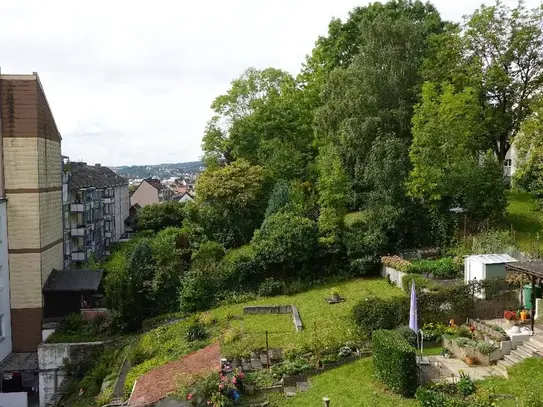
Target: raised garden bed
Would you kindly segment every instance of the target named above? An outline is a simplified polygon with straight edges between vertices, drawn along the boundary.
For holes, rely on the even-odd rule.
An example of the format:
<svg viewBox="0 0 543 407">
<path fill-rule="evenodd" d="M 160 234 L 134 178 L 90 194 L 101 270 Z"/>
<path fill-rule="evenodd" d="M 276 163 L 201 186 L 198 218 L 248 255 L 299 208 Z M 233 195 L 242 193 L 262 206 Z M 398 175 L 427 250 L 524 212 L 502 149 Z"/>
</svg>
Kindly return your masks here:
<svg viewBox="0 0 543 407">
<path fill-rule="evenodd" d="M 487 323 L 483 321 L 478 321 L 470 319 L 469 324 L 475 328 L 480 334 L 485 335 L 492 340 L 497 342 L 508 341 L 511 339 L 507 334 L 496 329 L 497 326 L 492 325 Z"/>
<path fill-rule="evenodd" d="M 460 346 L 458 343 L 458 339 L 466 339 L 468 338 L 450 337 L 443 337 L 443 348 L 448 349 L 451 354 L 460 359 L 465 359 L 469 357 L 476 359 L 478 364 L 485 366 L 495 365 L 502 355 L 500 349 L 496 349 L 489 353 L 483 353 L 479 350 L 477 345 L 482 342 L 470 341 L 475 343 L 472 345 Z"/>
</svg>

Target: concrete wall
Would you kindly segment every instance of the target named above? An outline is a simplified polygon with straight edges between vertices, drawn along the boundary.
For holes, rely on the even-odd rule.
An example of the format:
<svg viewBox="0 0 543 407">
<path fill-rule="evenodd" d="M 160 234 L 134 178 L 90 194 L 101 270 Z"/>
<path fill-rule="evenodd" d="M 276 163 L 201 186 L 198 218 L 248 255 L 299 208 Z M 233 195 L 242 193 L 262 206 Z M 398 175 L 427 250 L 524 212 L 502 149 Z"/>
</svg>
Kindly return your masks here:
<svg viewBox="0 0 543 407">
<path fill-rule="evenodd" d="M 138 203 L 142 207 L 152 204 L 159 203 L 159 192 L 156 188 L 145 181 L 142 182 L 135 191 L 130 198 L 130 207 Z"/>
<path fill-rule="evenodd" d="M 0 393 L 0 407 L 28 407 L 28 394 L 25 392 L 17 392 L 15 393 Z"/>
<path fill-rule="evenodd" d="M 403 287 L 403 282 L 402 284 L 403 277 L 407 274 L 405 273 L 397 270 L 393 268 L 389 267 L 383 265 L 381 269 L 381 275 L 385 278 L 389 277 L 391 281 L 392 282 L 398 287 L 402 289 Z"/>
<path fill-rule="evenodd" d="M 11 314 L 10 305 L 10 289 L 9 272 L 8 249 L 7 224 L 7 205 L 6 201 L 0 201 L 0 336 L 4 338 L 0 341 L 0 362 L 12 352 Z M 0 405 L 7 405 L 2 403 L 0 398 Z"/>
<path fill-rule="evenodd" d="M 49 402 L 66 378 L 65 365 L 65 361 L 72 363 L 80 363 L 94 356 L 95 352 L 103 352 L 104 346 L 103 342 L 90 342 L 88 343 L 41 344 L 38 348 L 39 382 L 40 407 L 44 407 Z"/>
</svg>

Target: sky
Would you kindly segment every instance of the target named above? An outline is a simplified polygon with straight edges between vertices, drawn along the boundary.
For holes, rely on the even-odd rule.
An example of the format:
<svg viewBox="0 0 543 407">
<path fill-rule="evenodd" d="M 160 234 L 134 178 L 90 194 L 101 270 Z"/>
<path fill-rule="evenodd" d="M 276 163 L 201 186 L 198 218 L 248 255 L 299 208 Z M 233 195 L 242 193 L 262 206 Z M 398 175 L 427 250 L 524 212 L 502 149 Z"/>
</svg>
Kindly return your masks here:
<svg viewBox="0 0 543 407">
<path fill-rule="evenodd" d="M 231 81 L 249 67 L 261 69 L 272 66 L 296 74 L 318 36 L 326 34 L 328 24 L 332 17 L 346 18 L 349 11 L 368 2 L 364 0 L 202 0 L 191 2 L 177 0 L 130 1 L 120 0 L 82 2 L 66 0 L 28 0 L 0 1 L 0 69 L 5 75 L 38 72 L 62 138 L 62 152 L 72 160 L 113 166 L 153 164 L 198 160 L 201 155 L 201 140 L 206 123 L 212 116 L 210 105 L 214 98 L 228 90 Z M 481 2 L 470 0 L 434 0 L 444 19 L 457 21 L 477 8 Z M 526 0 L 529 7 L 539 5 L 541 0 Z M 516 0 L 505 0 L 507 4 L 515 5 Z"/>
</svg>

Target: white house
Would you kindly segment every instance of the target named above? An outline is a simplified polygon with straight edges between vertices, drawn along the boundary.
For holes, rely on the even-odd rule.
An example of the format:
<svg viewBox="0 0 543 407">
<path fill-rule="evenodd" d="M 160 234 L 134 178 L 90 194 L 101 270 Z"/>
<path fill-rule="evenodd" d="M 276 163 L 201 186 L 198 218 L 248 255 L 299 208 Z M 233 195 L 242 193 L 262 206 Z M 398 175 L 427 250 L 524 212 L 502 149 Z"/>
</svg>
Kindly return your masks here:
<svg viewBox="0 0 543 407">
<path fill-rule="evenodd" d="M 194 197 L 190 194 L 188 192 L 184 192 L 182 195 L 174 199 L 181 203 L 186 202 L 190 202 L 194 201 Z"/>
</svg>

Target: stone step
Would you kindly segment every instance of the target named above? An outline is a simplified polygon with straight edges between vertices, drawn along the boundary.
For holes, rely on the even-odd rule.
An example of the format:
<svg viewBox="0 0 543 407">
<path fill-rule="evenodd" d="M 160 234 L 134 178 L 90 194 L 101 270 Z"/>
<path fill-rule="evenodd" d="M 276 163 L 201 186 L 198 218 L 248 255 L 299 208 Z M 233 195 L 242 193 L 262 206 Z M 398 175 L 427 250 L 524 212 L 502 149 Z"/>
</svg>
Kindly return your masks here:
<svg viewBox="0 0 543 407">
<path fill-rule="evenodd" d="M 298 392 L 304 392 L 310 389 L 308 388 L 310 387 L 308 382 L 297 382 L 296 384 L 296 388 Z"/>
<path fill-rule="evenodd" d="M 286 397 L 292 397 L 296 395 L 296 388 L 294 387 L 285 387 L 284 389 L 284 393 Z"/>
<path fill-rule="evenodd" d="M 535 346 L 543 350 L 543 337 L 542 337 L 538 335 L 534 335 L 529 338 L 529 342 Z"/>
<path fill-rule="evenodd" d="M 531 352 L 521 348 L 523 347 L 517 347 L 517 349 L 510 352 L 510 354 L 512 354 L 518 357 L 523 360 L 532 356 Z"/>
<path fill-rule="evenodd" d="M 517 356 L 513 354 L 509 354 L 511 355 L 504 355 L 504 360 L 506 360 L 510 362 L 512 364 L 514 364 L 522 362 L 523 359 L 522 359 Z"/>
<path fill-rule="evenodd" d="M 522 345 L 517 347 L 517 349 L 521 349 L 529 352 L 532 357 L 534 353 L 542 353 L 542 349 L 540 349 L 533 345 L 534 344 L 530 342 L 526 342 Z"/>
<path fill-rule="evenodd" d="M 513 365 L 512 363 L 506 360 L 499 360 L 497 363 L 496 367 L 501 370 L 507 379 L 508 373 L 507 369 Z"/>
</svg>

